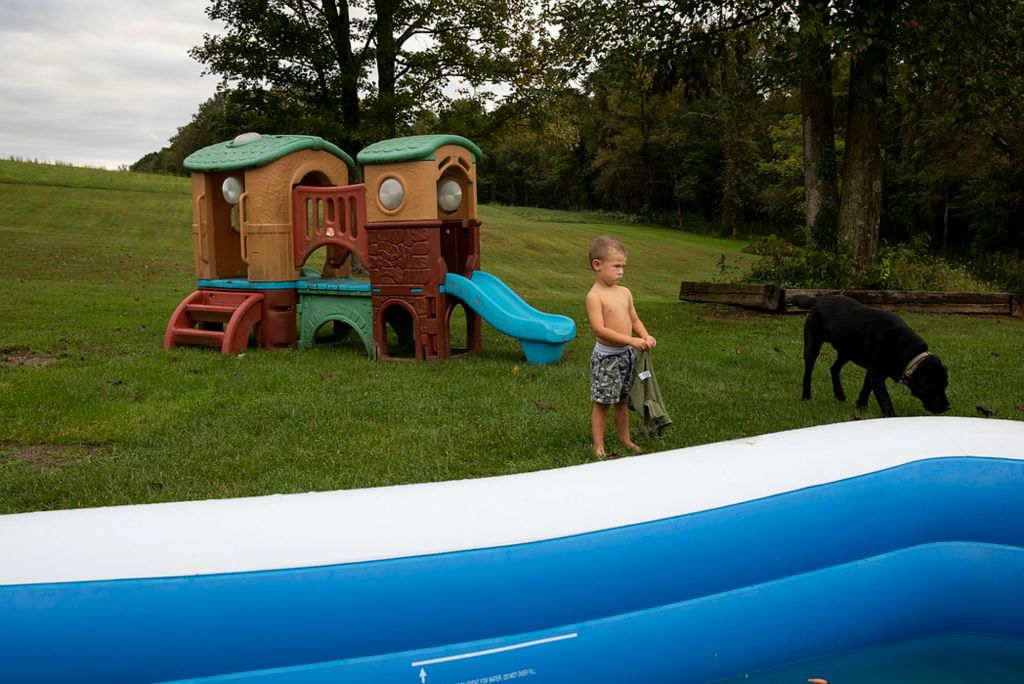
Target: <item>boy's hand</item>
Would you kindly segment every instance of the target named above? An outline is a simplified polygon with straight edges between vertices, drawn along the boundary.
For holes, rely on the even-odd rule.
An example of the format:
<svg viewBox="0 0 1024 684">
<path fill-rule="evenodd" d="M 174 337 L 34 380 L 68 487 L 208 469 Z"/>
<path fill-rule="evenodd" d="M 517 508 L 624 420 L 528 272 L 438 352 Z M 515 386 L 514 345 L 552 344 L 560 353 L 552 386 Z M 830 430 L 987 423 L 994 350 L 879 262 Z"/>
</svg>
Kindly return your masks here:
<svg viewBox="0 0 1024 684">
<path fill-rule="evenodd" d="M 656 346 L 657 343 L 655 338 L 649 335 L 644 338 L 648 345 L 648 348 L 652 348 Z"/>
<path fill-rule="evenodd" d="M 641 350 L 645 350 L 649 348 L 649 344 L 646 338 L 639 338 L 635 337 L 631 339 L 631 345 L 637 349 Z"/>
</svg>

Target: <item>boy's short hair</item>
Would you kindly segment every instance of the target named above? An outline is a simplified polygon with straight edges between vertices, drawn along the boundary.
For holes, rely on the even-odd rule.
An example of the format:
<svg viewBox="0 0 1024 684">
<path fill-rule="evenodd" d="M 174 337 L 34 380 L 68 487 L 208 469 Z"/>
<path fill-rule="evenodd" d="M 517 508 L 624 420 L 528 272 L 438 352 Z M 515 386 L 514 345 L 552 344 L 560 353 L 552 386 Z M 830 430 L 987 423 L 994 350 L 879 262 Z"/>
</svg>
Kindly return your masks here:
<svg viewBox="0 0 1024 684">
<path fill-rule="evenodd" d="M 589 252 L 589 262 L 592 263 L 595 259 L 603 261 L 607 259 L 609 254 L 613 252 L 628 256 L 628 253 L 624 245 L 618 240 L 611 236 L 605 235 L 596 238 L 592 241 Z"/>
</svg>

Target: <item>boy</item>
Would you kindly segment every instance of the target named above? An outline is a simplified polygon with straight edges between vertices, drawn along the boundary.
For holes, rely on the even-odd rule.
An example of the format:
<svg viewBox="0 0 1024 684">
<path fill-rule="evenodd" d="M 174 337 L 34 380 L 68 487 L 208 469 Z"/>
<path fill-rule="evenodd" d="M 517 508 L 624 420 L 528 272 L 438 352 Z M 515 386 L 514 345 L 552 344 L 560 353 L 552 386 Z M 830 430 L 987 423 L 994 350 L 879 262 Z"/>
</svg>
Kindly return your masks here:
<svg viewBox="0 0 1024 684">
<path fill-rule="evenodd" d="M 627 252 L 622 243 L 609 235 L 595 238 L 590 247 L 590 263 L 595 275 L 595 282 L 586 296 L 586 309 L 591 328 L 597 340 L 591 359 L 590 379 L 592 406 L 591 423 L 594 453 L 598 458 L 605 458 L 604 436 L 609 405 L 613 407 L 613 420 L 619 440 L 634 453 L 643 452 L 631 439 L 626 395 L 632 378 L 636 357 L 636 349 L 648 349 L 656 346 L 656 339 L 650 336 L 635 310 L 630 290 L 620 284 L 627 261 Z"/>
</svg>

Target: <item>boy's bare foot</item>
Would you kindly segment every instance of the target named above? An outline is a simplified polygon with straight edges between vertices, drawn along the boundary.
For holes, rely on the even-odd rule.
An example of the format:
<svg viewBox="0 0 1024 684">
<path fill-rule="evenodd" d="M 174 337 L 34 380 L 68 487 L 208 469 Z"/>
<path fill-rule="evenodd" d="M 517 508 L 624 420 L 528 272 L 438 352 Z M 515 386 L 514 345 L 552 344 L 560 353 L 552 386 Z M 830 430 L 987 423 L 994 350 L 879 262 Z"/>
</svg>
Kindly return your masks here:
<svg viewBox="0 0 1024 684">
<path fill-rule="evenodd" d="M 623 444 L 635 454 L 644 454 L 643 449 L 632 441 L 627 441 Z"/>
</svg>

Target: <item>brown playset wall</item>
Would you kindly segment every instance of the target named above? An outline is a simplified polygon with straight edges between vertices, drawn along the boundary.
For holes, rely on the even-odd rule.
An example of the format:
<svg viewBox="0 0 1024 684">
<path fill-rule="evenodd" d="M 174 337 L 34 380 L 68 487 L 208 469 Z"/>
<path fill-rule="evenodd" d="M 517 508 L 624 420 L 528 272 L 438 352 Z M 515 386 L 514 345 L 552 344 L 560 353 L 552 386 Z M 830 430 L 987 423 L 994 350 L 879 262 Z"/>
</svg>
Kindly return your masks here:
<svg viewBox="0 0 1024 684">
<path fill-rule="evenodd" d="M 468 277 L 472 271 L 481 269 L 480 256 L 479 231 L 480 221 L 475 219 L 469 219 L 465 221 L 443 221 L 441 227 L 442 234 L 441 239 L 442 256 L 449 272 Z"/>
<path fill-rule="evenodd" d="M 379 359 L 390 359 L 387 348 L 387 313 L 392 306 L 402 306 L 413 313 L 415 359 L 445 359 L 451 357 L 449 322 L 457 301 L 449 299 L 440 291 L 447 271 L 461 273 L 449 259 L 479 264 L 478 220 L 463 226 L 460 222 L 426 221 L 408 221 L 367 224 L 369 269 L 374 289 L 372 299 L 374 337 Z M 467 320 L 467 350 L 478 352 L 481 348 L 482 325 L 478 315 L 469 308 L 464 308 Z"/>
<path fill-rule="evenodd" d="M 263 290 L 264 299 L 261 303 L 262 308 L 261 317 L 257 332 L 257 339 L 260 347 L 269 350 L 293 348 L 297 345 L 297 335 L 296 316 L 298 296 L 296 290 L 291 288 L 276 290 Z"/>
<path fill-rule="evenodd" d="M 459 182 L 462 187 L 463 204 L 454 212 L 442 214 L 446 220 L 476 220 L 478 216 L 476 184 L 476 168 L 471 152 L 459 146 L 447 145 L 438 149 L 436 154 L 438 174 L 437 178 L 438 184 L 442 179 L 450 177 Z"/>
<path fill-rule="evenodd" d="M 378 359 L 390 359 L 387 343 L 387 316 L 391 307 L 399 307 L 411 312 L 416 359 L 442 358 L 447 346 L 447 335 L 439 321 L 444 312 L 439 293 L 439 287 L 443 274 L 438 231 L 441 222 L 435 221 L 367 224 L 370 281 L 373 285 L 372 304 L 373 329 Z"/>
<path fill-rule="evenodd" d="M 192 192 L 192 236 L 194 252 L 194 271 L 197 278 L 204 278 L 208 277 L 205 273 L 209 268 L 209 256 L 205 254 L 206 249 L 205 236 L 206 228 L 203 222 L 204 209 L 203 204 L 206 200 L 205 180 L 205 174 L 193 172 L 190 177 Z"/>
<path fill-rule="evenodd" d="M 450 349 L 451 341 L 451 319 L 456 306 L 463 306 L 466 322 L 466 353 L 479 353 L 482 349 L 482 318 L 454 297 L 445 297 L 446 310 L 444 327 L 448 335 L 447 345 Z"/>
<path fill-rule="evenodd" d="M 245 277 L 247 268 L 241 254 L 239 233 L 232 225 L 232 206 L 223 199 L 220 186 L 230 174 L 219 172 L 215 173 L 192 173 L 194 263 L 196 277 L 204 279 Z"/>
<path fill-rule="evenodd" d="M 367 224 L 369 266 L 371 279 L 375 288 L 401 285 L 407 292 L 410 288 L 438 288 L 444 279 L 443 261 L 440 245 L 440 221 L 395 222 Z"/>
<path fill-rule="evenodd" d="M 480 267 L 479 221 L 477 217 L 476 188 L 476 168 L 470 151 L 458 145 L 446 145 L 437 149 L 434 160 L 430 160 L 366 166 L 364 172 L 367 195 L 367 226 L 370 274 L 374 287 L 373 300 L 374 336 L 379 358 L 388 360 L 387 339 L 387 320 L 392 307 L 402 306 L 412 314 L 416 359 L 444 359 L 450 357 L 450 321 L 459 300 L 447 298 L 440 290 L 447 272 L 468 276 Z M 438 185 L 447 178 L 455 179 L 462 188 L 463 202 L 455 212 L 446 212 L 438 206 Z M 388 178 L 397 178 L 406 190 L 403 204 L 394 210 L 387 210 L 379 204 L 379 186 Z M 475 311 L 464 306 L 467 327 L 466 340 L 468 351 L 477 353 L 482 347 L 482 321 Z"/>
<path fill-rule="evenodd" d="M 463 205 L 455 212 L 442 216 L 446 220 L 477 219 L 476 178 L 476 168 L 469 150 L 459 146 L 448 145 L 438 148 L 435 160 L 417 161 L 365 166 L 364 177 L 367 188 L 367 222 L 416 221 L 437 219 L 441 213 L 437 201 L 437 185 L 445 177 L 452 177 L 461 184 L 463 192 Z M 400 179 L 405 189 L 405 197 L 402 205 L 395 210 L 388 210 L 379 204 L 379 186 L 389 177 Z"/>
<path fill-rule="evenodd" d="M 194 266 L 197 277 L 202 279 L 245 278 L 255 282 L 295 280 L 299 273 L 293 262 L 292 201 L 292 187 L 304 181 L 316 180 L 325 185 L 346 185 L 348 181 L 348 168 L 342 160 L 324 151 L 304 150 L 286 156 L 262 167 L 242 170 L 192 173 Z M 230 175 L 243 179 L 244 191 L 233 220 L 233 207 L 223 199 L 221 185 Z"/>
<path fill-rule="evenodd" d="M 255 282 L 296 280 L 299 272 L 294 263 L 293 248 L 292 187 L 301 183 L 307 175 L 313 174 L 326 177 L 326 184 L 339 186 L 348 184 L 348 166 L 334 155 L 318 150 L 304 150 L 286 156 L 262 167 L 245 170 L 245 191 L 240 202 L 242 218 L 242 253 L 248 264 L 248 279 Z"/>
</svg>

